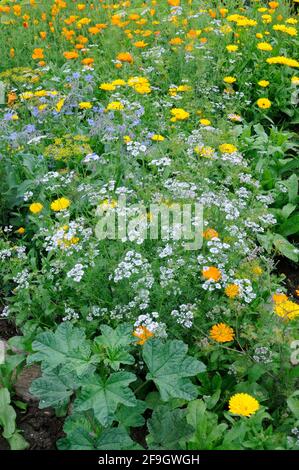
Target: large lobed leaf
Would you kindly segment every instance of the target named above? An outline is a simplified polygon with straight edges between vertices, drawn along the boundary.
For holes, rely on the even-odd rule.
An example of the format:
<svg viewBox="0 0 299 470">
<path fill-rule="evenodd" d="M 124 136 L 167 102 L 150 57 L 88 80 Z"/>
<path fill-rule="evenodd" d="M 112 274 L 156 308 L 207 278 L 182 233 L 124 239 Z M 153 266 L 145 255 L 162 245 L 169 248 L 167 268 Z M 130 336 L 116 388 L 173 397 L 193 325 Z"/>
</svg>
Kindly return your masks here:
<svg viewBox="0 0 299 470">
<path fill-rule="evenodd" d="M 75 327 L 70 322 L 66 322 L 59 325 L 54 333 L 49 331 L 38 334 L 36 340 L 31 344 L 34 352 L 28 359 L 28 363 L 41 362 L 42 370 L 48 372 L 60 365 L 63 370 L 62 372 L 67 373 L 75 371 L 79 377 L 87 373 L 90 373 L 95 369 L 91 362 L 91 350 L 89 341 L 87 340 L 83 329 Z"/>
<path fill-rule="evenodd" d="M 129 387 L 130 383 L 136 380 L 136 376 L 134 374 L 126 372 L 118 372 L 112 374 L 106 379 L 101 378 L 100 376 L 90 376 L 82 382 L 82 388 L 74 404 L 76 411 L 82 411 L 93 410 L 95 416 L 103 426 L 110 426 L 115 418 L 115 412 L 119 403 L 131 407 L 135 406 L 137 401 L 132 391 Z"/>
<path fill-rule="evenodd" d="M 151 340 L 144 345 L 143 352 L 143 358 L 149 370 L 146 379 L 154 381 L 160 393 L 162 400 L 166 401 L 172 398 L 179 398 L 191 400 L 197 397 L 198 393 L 197 387 L 191 382 L 189 378 L 205 371 L 205 364 L 192 357 L 187 355 L 188 346 L 181 341 L 177 340 L 164 342 L 161 340 Z"/>
</svg>

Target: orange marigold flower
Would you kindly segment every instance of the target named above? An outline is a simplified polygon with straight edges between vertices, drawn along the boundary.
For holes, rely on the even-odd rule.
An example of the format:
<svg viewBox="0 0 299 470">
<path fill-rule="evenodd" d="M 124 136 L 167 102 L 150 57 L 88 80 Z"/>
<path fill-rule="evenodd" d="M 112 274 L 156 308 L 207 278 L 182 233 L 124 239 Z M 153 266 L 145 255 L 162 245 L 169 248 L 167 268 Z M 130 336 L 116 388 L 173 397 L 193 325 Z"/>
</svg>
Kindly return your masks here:
<svg viewBox="0 0 299 470">
<path fill-rule="evenodd" d="M 122 52 L 117 55 L 117 60 L 118 60 L 122 62 L 133 63 L 133 59 L 132 55 L 128 52 Z"/>
<path fill-rule="evenodd" d="M 208 267 L 203 269 L 202 273 L 203 277 L 209 280 L 212 280 L 216 282 L 220 280 L 222 275 L 221 274 L 220 270 L 216 267 L 215 267 L 211 266 L 213 267 Z"/>
<path fill-rule="evenodd" d="M 218 238 L 219 235 L 217 231 L 211 228 L 207 228 L 203 233 L 203 237 L 208 240 L 209 240 L 213 238 Z"/>
<path fill-rule="evenodd" d="M 210 337 L 215 341 L 220 343 L 232 341 L 233 340 L 235 335 L 233 329 L 229 326 L 224 323 L 219 323 L 215 325 L 210 329 Z"/>
<path fill-rule="evenodd" d="M 85 58 L 80 62 L 84 65 L 90 66 L 94 63 L 94 59 L 92 58 Z"/>
<path fill-rule="evenodd" d="M 33 50 L 32 57 L 34 59 L 43 59 L 44 57 L 43 49 L 41 48 L 36 48 Z"/>
<path fill-rule="evenodd" d="M 63 53 L 64 56 L 67 60 L 74 59 L 78 58 L 78 53 L 75 51 L 67 51 Z"/>
<path fill-rule="evenodd" d="M 288 296 L 287 295 L 283 293 L 278 292 L 274 294 L 272 298 L 275 304 L 276 302 L 276 304 L 284 302 L 288 300 Z"/>
<path fill-rule="evenodd" d="M 149 329 L 144 326 L 140 326 L 133 332 L 133 336 L 139 339 L 139 340 L 137 343 L 137 344 L 142 345 L 149 339 L 155 335 L 149 330 Z"/>
</svg>

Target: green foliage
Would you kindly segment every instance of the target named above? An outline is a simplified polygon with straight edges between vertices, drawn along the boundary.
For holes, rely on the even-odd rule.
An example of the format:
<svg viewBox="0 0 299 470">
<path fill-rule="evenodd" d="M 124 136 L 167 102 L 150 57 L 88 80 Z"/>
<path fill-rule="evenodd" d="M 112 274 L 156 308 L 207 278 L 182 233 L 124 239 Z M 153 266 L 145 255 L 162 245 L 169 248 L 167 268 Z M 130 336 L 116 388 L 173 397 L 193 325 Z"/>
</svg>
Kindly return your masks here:
<svg viewBox="0 0 299 470">
<path fill-rule="evenodd" d="M 133 341 L 132 336 L 131 326 L 127 324 L 121 324 L 114 330 L 107 325 L 101 325 L 101 331 L 102 335 L 94 340 L 99 350 L 99 359 L 103 359 L 106 364 L 116 371 L 120 369 L 120 364 L 133 364 L 134 360 L 133 356 L 129 354 L 128 350 Z"/>
<path fill-rule="evenodd" d="M 159 390 L 162 400 L 166 401 L 172 398 L 180 398 L 190 400 L 195 399 L 198 393 L 196 386 L 188 378 L 206 370 L 204 364 L 194 358 L 187 355 L 188 347 L 181 341 L 172 341 L 164 343 L 162 341 L 154 340 L 145 344 L 143 351 L 143 358 L 149 370 L 149 372 L 146 377 L 147 380 L 153 380 Z"/>
<path fill-rule="evenodd" d="M 30 387 L 41 408 L 53 407 L 57 415 L 65 418 L 65 437 L 57 443 L 60 449 L 225 449 L 299 449 L 297 337 L 299 312 L 295 272 L 299 257 L 298 132 L 298 25 L 295 4 L 282 0 L 272 9 L 263 2 L 182 0 L 178 9 L 166 1 L 136 0 L 116 6 L 114 1 L 86 2 L 84 11 L 74 2 L 35 2 L 21 1 L 21 10 L 9 0 L 1 0 L 0 25 L 1 64 L 0 79 L 7 103 L 0 103 L 0 320 L 14 322 L 20 334 L 10 340 L 4 363 L 0 365 L 0 389 L 3 394 L 1 431 L 8 436 L 11 448 L 22 448 L 22 435 L 15 428 L 13 407 L 26 408 L 14 394 L 15 382 L 24 364 L 40 363 L 42 374 Z M 252 416 L 234 415 L 229 411 L 229 399 L 236 393 L 250 394 L 260 405 Z M 168 235 L 152 236 L 153 205 L 169 212 Z M 285 284 L 276 267 L 277 256 L 290 263 L 291 283 Z M 186 249 L 185 222 L 189 225 L 195 238 L 203 236 L 201 248 Z M 198 224 L 195 212 L 187 223 L 184 210 L 203 204 L 203 227 Z M 276 293 L 288 292 L 288 313 L 280 317 Z M 114 222 L 108 238 L 98 237 L 102 220 Z M 118 215 L 126 215 L 126 233 L 111 233 L 120 226 Z M 269 99 L 267 107 L 259 107 L 259 98 Z M 183 207 L 182 228 L 176 217 Z M 117 54 L 126 52 L 125 61 Z"/>
<path fill-rule="evenodd" d="M 91 362 L 91 347 L 83 329 L 76 328 L 70 323 L 66 322 L 61 324 L 54 333 L 50 331 L 40 333 L 32 344 L 32 349 L 36 352 L 28 358 L 28 364 L 35 362 L 41 362 L 42 369 L 47 372 L 51 371 L 59 365 L 61 374 L 75 370 L 77 375 L 80 376 L 94 371 L 94 367 Z"/>
<path fill-rule="evenodd" d="M 187 423 L 186 410 L 180 409 L 170 410 L 167 405 L 160 407 L 154 411 L 152 417 L 148 421 L 149 434 L 147 437 L 147 442 L 149 449 L 162 450 L 171 450 L 186 449 L 186 443 L 193 433 L 193 427 Z"/>
<path fill-rule="evenodd" d="M 16 414 L 14 408 L 10 404 L 11 401 L 10 394 L 7 388 L 0 388 L 0 433 L 2 427 L 2 435 L 8 442 L 10 446 L 11 450 L 23 450 L 27 448 L 28 444 L 17 429 L 16 426 Z"/>
<path fill-rule="evenodd" d="M 92 376 L 85 379 L 82 383 L 82 389 L 80 394 L 74 404 L 75 411 L 85 411 L 92 409 L 95 416 L 102 425 L 105 426 L 111 425 L 115 418 L 114 414 L 119 403 L 133 408 L 136 404 L 136 399 L 132 391 L 129 387 L 129 384 L 137 379 L 134 374 L 127 372 L 117 372 L 112 374 L 106 379 L 102 379 L 98 376 Z"/>
</svg>

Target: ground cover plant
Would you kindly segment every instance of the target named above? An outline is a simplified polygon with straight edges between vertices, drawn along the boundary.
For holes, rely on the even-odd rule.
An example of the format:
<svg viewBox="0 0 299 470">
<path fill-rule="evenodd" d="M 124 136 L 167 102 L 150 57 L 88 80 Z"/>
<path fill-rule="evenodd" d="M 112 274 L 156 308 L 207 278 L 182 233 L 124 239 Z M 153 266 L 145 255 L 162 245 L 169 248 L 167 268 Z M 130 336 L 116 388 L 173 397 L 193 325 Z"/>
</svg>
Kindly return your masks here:
<svg viewBox="0 0 299 470">
<path fill-rule="evenodd" d="M 164 449 L 168 450 L 299 449 L 299 302 L 299 285 L 290 291 L 276 268 L 277 257 L 284 257 L 294 272 L 299 259 L 298 160 L 298 1 L 218 1 L 184 0 L 78 1 L 65 0 L 17 2 L 1 0 L 0 5 L 0 177 L 0 300 L 1 304 L 0 323 L 13 325 L 17 332 L 9 337 L 5 357 L 0 366 L 0 432 L 12 450 L 28 448 L 15 412 L 26 415 L 27 405 L 18 395 L 15 385 L 19 375 L 35 364 L 41 371 L 29 387 L 41 410 L 50 409 L 64 425 L 55 446 L 59 449 Z M 178 207 L 203 207 L 203 224 L 198 226 L 198 214 L 193 212 L 190 220 L 195 236 L 202 236 L 202 246 L 190 247 L 181 235 L 183 220 L 174 221 L 163 236 L 145 237 L 154 217 L 153 205 L 174 215 Z M 114 226 L 126 216 L 127 230 L 117 237 L 106 227 L 107 237 L 100 237 L 103 219 Z"/>
</svg>

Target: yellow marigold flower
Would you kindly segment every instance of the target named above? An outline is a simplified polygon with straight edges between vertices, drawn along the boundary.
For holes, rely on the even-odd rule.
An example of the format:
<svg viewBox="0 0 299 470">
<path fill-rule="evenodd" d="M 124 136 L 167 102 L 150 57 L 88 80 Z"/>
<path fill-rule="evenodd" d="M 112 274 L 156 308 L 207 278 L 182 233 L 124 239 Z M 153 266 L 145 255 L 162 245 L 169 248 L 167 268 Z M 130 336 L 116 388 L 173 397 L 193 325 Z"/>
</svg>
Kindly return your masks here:
<svg viewBox="0 0 299 470">
<path fill-rule="evenodd" d="M 255 413 L 260 408 L 260 404 L 255 398 L 248 394 L 244 393 L 237 393 L 230 398 L 229 403 L 229 411 L 233 414 L 244 416 L 248 417 Z"/>
<path fill-rule="evenodd" d="M 127 135 L 123 137 L 124 142 L 127 143 L 131 142 L 132 140 L 133 139 L 129 136 Z"/>
<path fill-rule="evenodd" d="M 236 147 L 232 144 L 224 143 L 219 146 L 219 149 L 221 153 L 225 153 L 229 154 L 233 153 L 237 151 L 237 147 Z"/>
<path fill-rule="evenodd" d="M 20 227 L 20 228 L 16 230 L 17 233 L 21 235 L 25 233 L 25 228 L 24 227 Z"/>
<path fill-rule="evenodd" d="M 203 237 L 208 240 L 211 240 L 213 238 L 218 238 L 219 235 L 217 231 L 212 228 L 207 228 L 203 233 Z"/>
<path fill-rule="evenodd" d="M 297 29 L 294 27 L 290 27 L 280 24 L 278 24 L 273 26 L 273 30 L 283 32 L 291 36 L 296 36 L 297 34 Z"/>
<path fill-rule="evenodd" d="M 187 92 L 192 90 L 192 87 L 189 85 L 179 85 L 176 90 L 179 92 Z"/>
<path fill-rule="evenodd" d="M 203 119 L 205 118 L 201 119 L 200 120 L 200 124 L 204 126 L 209 126 L 211 123 L 211 121 L 207 119 Z"/>
<path fill-rule="evenodd" d="M 265 98 L 261 98 L 257 100 L 257 104 L 259 108 L 263 109 L 267 109 L 271 107 L 271 101 L 269 99 Z"/>
<path fill-rule="evenodd" d="M 239 47 L 237 45 L 229 44 L 231 45 L 227 45 L 226 48 L 228 52 L 235 52 L 237 51 Z"/>
<path fill-rule="evenodd" d="M 91 109 L 93 107 L 92 104 L 93 103 L 87 102 L 80 102 L 79 104 L 79 108 L 82 109 Z"/>
<path fill-rule="evenodd" d="M 220 343 L 232 341 L 233 340 L 235 335 L 233 329 L 229 326 L 224 323 L 219 323 L 215 325 L 210 329 L 210 337 L 215 341 Z"/>
<path fill-rule="evenodd" d="M 126 85 L 126 81 L 122 79 L 117 79 L 111 82 L 111 84 L 115 86 L 124 86 Z"/>
<path fill-rule="evenodd" d="M 239 295 L 240 291 L 240 289 L 238 285 L 236 284 L 229 284 L 225 289 L 225 293 L 229 298 L 233 299 Z"/>
<path fill-rule="evenodd" d="M 145 43 L 142 39 L 141 41 L 136 41 L 138 42 L 133 43 L 134 46 L 138 48 L 144 48 L 149 45 L 147 44 L 149 43 Z"/>
<path fill-rule="evenodd" d="M 237 79 L 235 77 L 229 76 L 225 76 L 227 77 L 224 77 L 223 81 L 228 84 L 234 84 L 232 83 L 236 82 Z"/>
<path fill-rule="evenodd" d="M 111 91 L 115 90 L 116 86 L 114 84 L 110 83 L 102 83 L 99 88 L 102 90 L 107 91 Z"/>
<path fill-rule="evenodd" d="M 257 48 L 260 50 L 265 51 L 272 51 L 273 48 L 272 45 L 266 42 L 261 42 L 257 44 Z"/>
<path fill-rule="evenodd" d="M 109 103 L 106 108 L 107 111 L 119 111 L 124 109 L 124 105 L 120 102 L 119 101 L 115 101 L 110 103 Z"/>
<path fill-rule="evenodd" d="M 57 112 L 60 112 L 64 104 L 65 100 L 64 97 L 63 99 L 59 100 L 56 105 L 56 108 L 55 108 Z"/>
<path fill-rule="evenodd" d="M 298 68 L 299 66 L 299 61 L 282 56 L 274 56 L 276 57 L 271 57 L 265 60 L 269 64 L 273 64 L 286 65 L 291 67 Z"/>
<path fill-rule="evenodd" d="M 149 330 L 149 329 L 144 326 L 140 326 L 133 332 L 133 336 L 139 339 L 139 340 L 137 343 L 137 344 L 142 345 L 149 339 L 155 335 Z"/>
<path fill-rule="evenodd" d="M 42 211 L 40 210 L 42 210 L 44 206 L 40 203 L 38 202 L 34 202 L 36 203 L 32 203 L 29 207 L 30 212 L 34 213 L 32 214 L 36 214 L 38 213 Z"/>
<path fill-rule="evenodd" d="M 296 303 L 288 300 L 286 300 L 275 304 L 274 310 L 277 315 L 283 318 L 288 320 L 292 320 L 298 317 L 299 315 L 299 304 Z"/>
<path fill-rule="evenodd" d="M 155 134 L 150 138 L 154 141 L 164 141 L 165 139 L 162 135 L 158 134 Z"/>
<path fill-rule="evenodd" d="M 173 108 L 171 111 L 172 116 L 171 121 L 174 122 L 188 119 L 190 115 L 189 112 L 188 112 L 181 108 Z"/>
<path fill-rule="evenodd" d="M 258 83 L 258 85 L 264 88 L 268 86 L 270 83 L 269 81 L 265 80 L 260 80 Z"/>
<path fill-rule="evenodd" d="M 294 75 L 291 79 L 291 83 L 294 85 L 299 85 L 299 77 L 295 76 Z"/>
<path fill-rule="evenodd" d="M 212 280 L 216 282 L 220 280 L 222 276 L 220 271 L 218 268 L 211 266 L 213 267 L 207 267 L 202 270 L 202 274 L 205 279 Z"/>
<path fill-rule="evenodd" d="M 51 209 L 56 212 L 62 211 L 66 209 L 70 206 L 70 202 L 71 203 L 69 199 L 63 197 L 55 200 L 51 203 Z"/>
</svg>

